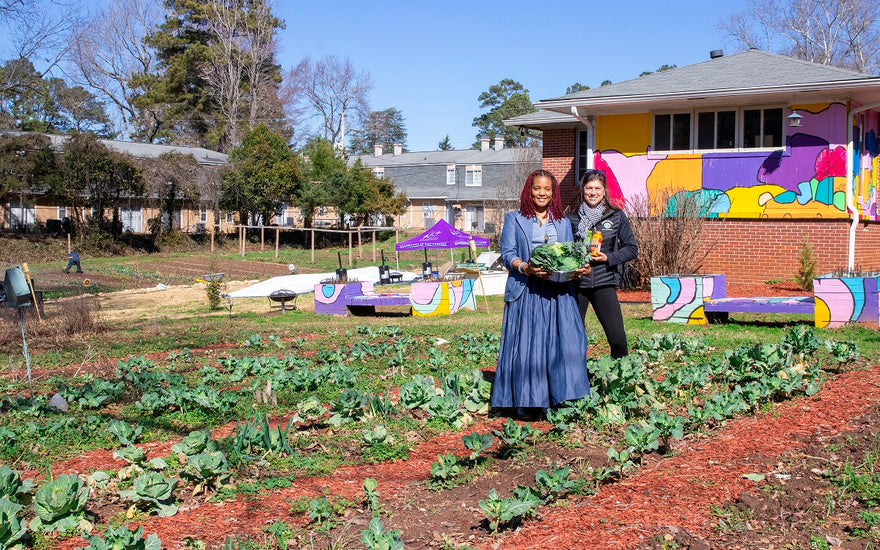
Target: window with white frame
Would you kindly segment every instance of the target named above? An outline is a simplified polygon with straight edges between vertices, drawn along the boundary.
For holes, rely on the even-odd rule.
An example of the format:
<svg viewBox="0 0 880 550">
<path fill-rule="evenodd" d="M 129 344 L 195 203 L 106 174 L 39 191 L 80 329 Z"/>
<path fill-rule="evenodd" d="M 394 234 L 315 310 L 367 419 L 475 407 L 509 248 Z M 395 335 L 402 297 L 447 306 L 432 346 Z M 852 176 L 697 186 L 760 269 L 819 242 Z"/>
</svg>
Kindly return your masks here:
<svg viewBox="0 0 880 550">
<path fill-rule="evenodd" d="M 482 169 L 481 165 L 466 165 L 466 171 L 465 186 L 482 186 Z"/>
<path fill-rule="evenodd" d="M 456 169 L 455 164 L 448 164 L 446 170 L 446 181 L 447 185 L 455 185 L 455 177 Z"/>
<path fill-rule="evenodd" d="M 784 134 L 783 125 L 783 108 L 767 108 L 765 109 L 743 109 L 743 114 L 743 148 L 782 147 Z"/>
<path fill-rule="evenodd" d="M 715 149 L 731 149 L 736 147 L 736 110 L 725 110 L 723 111 L 705 111 L 697 113 L 697 135 L 696 140 L 698 149 L 706 150 Z"/>
<path fill-rule="evenodd" d="M 653 116 L 653 151 L 680 151 L 725 149 L 778 148 L 783 147 L 785 138 L 783 108 L 778 106 L 768 108 L 750 108 L 678 112 L 680 113 L 658 113 Z"/>
<path fill-rule="evenodd" d="M 67 208 L 66 206 L 58 206 L 57 209 L 57 219 L 62 220 L 66 217 L 68 217 Z"/>
<path fill-rule="evenodd" d="M 199 212 L 199 222 L 204 223 L 206 223 L 208 218 L 207 213 L 207 208 L 203 207 L 200 207 Z"/>
<path fill-rule="evenodd" d="M 228 211 L 224 213 L 224 222 L 229 224 L 233 224 L 235 220 L 234 219 L 234 212 L 230 211 Z"/>
<path fill-rule="evenodd" d="M 373 169 L 373 173 L 375 177 L 379 179 L 383 179 L 385 176 L 385 171 L 384 167 L 376 167 L 374 168 Z"/>
</svg>

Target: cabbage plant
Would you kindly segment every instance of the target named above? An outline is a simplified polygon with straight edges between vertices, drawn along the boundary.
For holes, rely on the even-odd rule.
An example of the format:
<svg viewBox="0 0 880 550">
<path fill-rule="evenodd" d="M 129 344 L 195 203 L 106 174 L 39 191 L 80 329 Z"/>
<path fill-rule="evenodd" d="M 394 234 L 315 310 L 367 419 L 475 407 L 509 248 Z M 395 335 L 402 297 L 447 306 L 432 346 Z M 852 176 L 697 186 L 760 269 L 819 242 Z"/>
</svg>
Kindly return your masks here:
<svg viewBox="0 0 880 550">
<path fill-rule="evenodd" d="M 224 486 L 230 477 L 226 455 L 221 451 L 211 451 L 207 450 L 189 457 L 181 475 L 194 483 L 193 495 L 205 492 L 209 489 Z"/>
<path fill-rule="evenodd" d="M 177 513 L 178 507 L 174 502 L 173 492 L 179 480 L 175 478 L 167 478 L 159 472 L 149 471 L 134 479 L 133 489 L 119 492 L 120 497 L 134 501 L 136 505 L 141 502 L 145 503 L 149 509 L 157 508 L 159 517 L 171 516 Z"/>
<path fill-rule="evenodd" d="M 88 538 L 89 545 L 81 550 L 162 550 L 161 542 L 156 534 L 150 534 L 147 538 L 143 538 L 143 527 L 139 526 L 136 530 L 132 531 L 126 525 L 122 525 L 115 529 L 108 526 L 103 535 L 103 539 L 98 535 L 93 535 Z"/>
<path fill-rule="evenodd" d="M 22 480 L 18 471 L 12 470 L 7 464 L 0 466 L 0 498 L 6 497 L 13 503 L 19 502 L 21 497 L 30 492 L 34 485 L 32 480 Z"/>
<path fill-rule="evenodd" d="M 37 516 L 28 524 L 31 530 L 49 532 L 55 530 L 64 532 L 78 527 L 84 530 L 90 530 L 91 526 L 84 518 L 85 507 L 89 496 L 89 489 L 79 477 L 73 474 L 58 475 L 54 480 L 46 482 L 39 486 L 34 497 L 33 507 Z"/>
<path fill-rule="evenodd" d="M 20 520 L 17 514 L 22 508 L 22 506 L 4 497 L 0 499 L 0 549 L 12 549 L 19 546 L 19 542 L 26 533 L 26 527 Z"/>
</svg>

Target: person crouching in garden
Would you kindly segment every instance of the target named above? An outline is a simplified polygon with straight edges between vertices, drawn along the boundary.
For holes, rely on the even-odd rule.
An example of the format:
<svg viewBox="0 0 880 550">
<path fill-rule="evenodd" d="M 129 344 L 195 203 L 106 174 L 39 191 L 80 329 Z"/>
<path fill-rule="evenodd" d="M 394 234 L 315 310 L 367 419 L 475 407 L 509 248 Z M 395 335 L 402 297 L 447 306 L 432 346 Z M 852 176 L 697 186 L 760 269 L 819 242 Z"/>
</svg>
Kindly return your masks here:
<svg viewBox="0 0 880 550">
<path fill-rule="evenodd" d="M 591 260 L 591 272 L 576 281 L 577 298 L 581 319 L 585 321 L 586 313 L 591 303 L 610 346 L 611 358 L 619 358 L 628 355 L 627 339 L 621 310 L 617 295 L 623 264 L 638 257 L 638 247 L 627 216 L 621 209 L 614 207 L 609 199 L 606 175 L 603 170 L 587 170 L 581 181 L 582 190 L 575 210 L 568 213 L 568 218 L 574 230 L 575 241 L 589 240 L 590 232 L 602 232 L 601 246 Z"/>
<path fill-rule="evenodd" d="M 501 235 L 501 260 L 509 272 L 505 292 L 501 339 L 491 403 L 496 412 L 536 418 L 549 407 L 588 395 L 590 390 L 586 366 L 587 341 L 575 296 L 574 285 L 570 282 L 559 283 L 548 280 L 550 272 L 530 263 L 531 253 L 538 245 L 572 241 L 573 237 L 570 222 L 563 216 L 557 180 L 549 171 L 536 170 L 527 177 L 521 194 L 519 210 L 506 214 Z M 576 271 L 580 275 L 589 273 L 587 266 Z"/>
</svg>

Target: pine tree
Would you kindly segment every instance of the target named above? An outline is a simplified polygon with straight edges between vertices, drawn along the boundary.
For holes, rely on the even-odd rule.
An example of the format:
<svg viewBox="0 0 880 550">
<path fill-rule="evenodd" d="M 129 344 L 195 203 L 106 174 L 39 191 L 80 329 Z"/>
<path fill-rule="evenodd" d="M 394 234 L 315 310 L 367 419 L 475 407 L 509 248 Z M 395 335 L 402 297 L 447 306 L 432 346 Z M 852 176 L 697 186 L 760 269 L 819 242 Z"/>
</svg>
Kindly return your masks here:
<svg viewBox="0 0 880 550">
<path fill-rule="evenodd" d="M 817 261 L 806 235 L 802 235 L 801 245 L 798 256 L 798 269 L 794 276 L 794 280 L 800 289 L 807 290 L 813 290 L 813 280 L 817 274 Z"/>
</svg>

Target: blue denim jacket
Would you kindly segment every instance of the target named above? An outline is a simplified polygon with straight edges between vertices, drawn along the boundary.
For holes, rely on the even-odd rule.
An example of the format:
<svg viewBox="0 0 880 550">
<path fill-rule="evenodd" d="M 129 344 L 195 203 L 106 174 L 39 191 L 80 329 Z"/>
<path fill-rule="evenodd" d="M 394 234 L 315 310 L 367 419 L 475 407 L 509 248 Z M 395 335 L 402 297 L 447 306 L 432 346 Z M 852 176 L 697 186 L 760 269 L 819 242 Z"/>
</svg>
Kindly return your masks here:
<svg viewBox="0 0 880 550">
<path fill-rule="evenodd" d="M 531 233 L 532 221 L 524 216 L 518 210 L 506 214 L 500 240 L 502 262 L 509 271 L 506 285 L 504 298 L 505 302 L 515 301 L 520 297 L 528 279 L 528 277 L 512 267 L 513 261 L 518 258 L 527 262 L 531 259 Z M 558 242 L 568 242 L 573 240 L 571 225 L 568 219 L 564 218 L 560 220 L 551 220 L 556 229 Z"/>
</svg>

